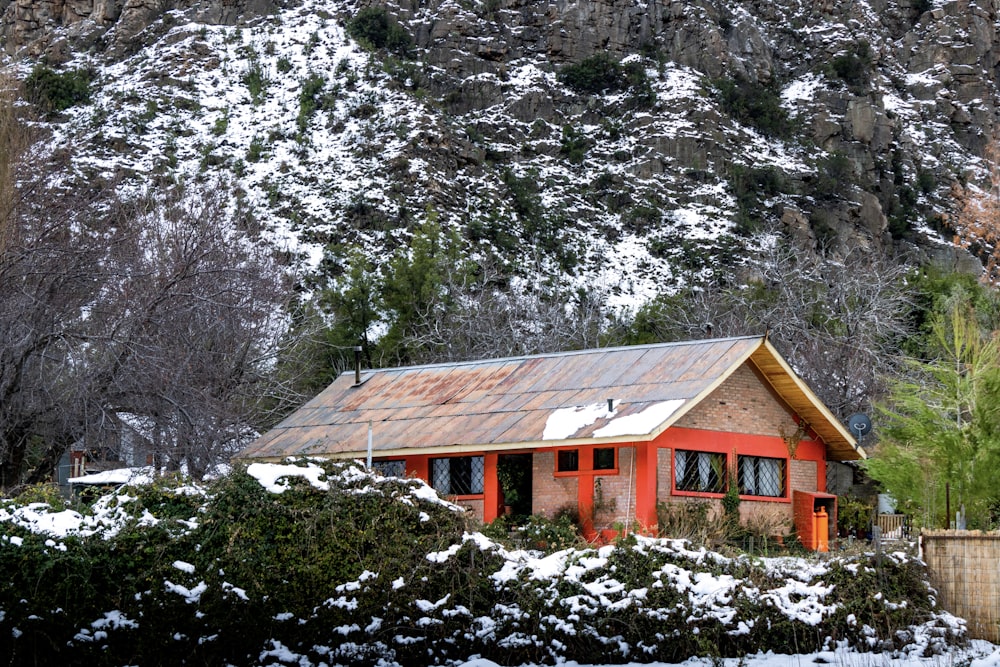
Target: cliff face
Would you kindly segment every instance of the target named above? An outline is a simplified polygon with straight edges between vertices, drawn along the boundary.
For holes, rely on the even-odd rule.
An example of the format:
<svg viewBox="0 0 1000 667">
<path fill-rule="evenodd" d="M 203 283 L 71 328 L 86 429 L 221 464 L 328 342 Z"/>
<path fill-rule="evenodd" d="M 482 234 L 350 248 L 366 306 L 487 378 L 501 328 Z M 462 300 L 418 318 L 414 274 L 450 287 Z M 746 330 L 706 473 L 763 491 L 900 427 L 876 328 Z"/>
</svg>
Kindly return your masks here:
<svg viewBox="0 0 1000 667">
<path fill-rule="evenodd" d="M 998 0 L 646 1 L 418 0 L 380 4 L 414 39 L 408 55 L 363 54 L 344 35 L 343 27 L 362 7 L 345 2 L 276 4 L 268 0 L 0 0 L 0 37 L 7 52 L 23 63 L 44 57 L 49 64 L 85 62 L 101 68 L 96 84 L 104 90 L 129 85 L 147 105 L 150 98 L 175 123 L 227 123 L 214 139 L 188 142 L 174 131 L 172 156 L 166 156 L 164 129 L 154 121 L 111 142 L 119 106 L 100 101 L 65 118 L 57 136 L 93 149 L 135 178 L 207 169 L 217 171 L 232 173 L 265 223 L 276 227 L 291 221 L 299 240 L 326 246 L 392 247 L 417 211 L 429 209 L 499 255 L 522 255 L 525 243 L 552 259 L 548 271 L 630 286 L 637 296 L 667 287 L 683 271 L 705 269 L 760 229 L 779 229 L 807 250 L 840 257 L 857 248 L 884 251 L 906 248 L 943 262 L 973 264 L 941 241 L 954 184 L 983 179 L 982 155 L 994 132 L 998 111 Z M 558 75 L 598 53 L 641 73 L 617 89 L 582 90 Z M 321 73 L 330 108 L 302 120 L 304 81 Z M 267 136 L 266 155 L 281 156 L 281 170 L 245 169 L 251 142 Z M 200 103 L 192 111 L 177 100 L 212 98 L 214 85 L 245 93 L 220 105 Z M 256 66 L 268 84 L 266 102 L 254 96 L 244 75 Z M 332 162 L 315 151 L 333 142 L 355 158 Z M 601 273 L 616 258 L 630 257 L 628 270 Z M 79 175 L 93 174 L 98 160 L 81 159 Z M 83 128 L 104 123 L 99 143 Z"/>
</svg>

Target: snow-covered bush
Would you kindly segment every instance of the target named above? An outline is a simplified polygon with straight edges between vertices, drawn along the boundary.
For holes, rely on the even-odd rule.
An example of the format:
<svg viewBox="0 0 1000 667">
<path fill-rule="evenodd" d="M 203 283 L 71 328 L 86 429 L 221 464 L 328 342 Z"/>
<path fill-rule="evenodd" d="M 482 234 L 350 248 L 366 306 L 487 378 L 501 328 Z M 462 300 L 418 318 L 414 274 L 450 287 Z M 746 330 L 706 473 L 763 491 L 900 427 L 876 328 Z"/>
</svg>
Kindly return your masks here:
<svg viewBox="0 0 1000 667">
<path fill-rule="evenodd" d="M 302 461 L 284 464 L 254 464 L 204 488 L 177 480 L 121 489 L 103 497 L 85 512 L 40 504 L 0 504 L 0 660 L 5 664 L 169 665 L 184 664 L 408 665 L 457 664 L 475 655 L 505 663 L 680 661 L 690 656 L 738 656 L 763 650 L 790 653 L 814 651 L 841 642 L 869 651 L 934 653 L 965 637 L 963 625 L 935 608 L 920 563 L 901 554 L 831 557 L 825 560 L 727 558 L 684 541 L 633 537 L 599 548 L 568 548 L 548 552 L 507 548 L 468 528 L 464 510 L 439 498 L 423 481 L 382 478 L 353 463 Z"/>
</svg>

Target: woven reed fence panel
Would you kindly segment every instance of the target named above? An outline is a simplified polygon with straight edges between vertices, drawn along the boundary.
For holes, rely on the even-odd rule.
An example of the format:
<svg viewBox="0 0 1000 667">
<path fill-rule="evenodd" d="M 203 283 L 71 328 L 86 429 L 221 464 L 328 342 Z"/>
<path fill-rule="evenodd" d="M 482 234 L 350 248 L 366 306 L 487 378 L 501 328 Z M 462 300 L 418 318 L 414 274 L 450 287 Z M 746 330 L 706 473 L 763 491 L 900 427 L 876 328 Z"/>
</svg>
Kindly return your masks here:
<svg viewBox="0 0 1000 667">
<path fill-rule="evenodd" d="M 968 621 L 969 634 L 972 638 L 983 639 L 996 643 L 1000 642 L 1000 532 L 943 530 L 939 531 L 922 531 L 921 536 L 923 558 L 927 565 L 931 584 L 938 592 L 938 603 L 946 610 Z"/>
</svg>

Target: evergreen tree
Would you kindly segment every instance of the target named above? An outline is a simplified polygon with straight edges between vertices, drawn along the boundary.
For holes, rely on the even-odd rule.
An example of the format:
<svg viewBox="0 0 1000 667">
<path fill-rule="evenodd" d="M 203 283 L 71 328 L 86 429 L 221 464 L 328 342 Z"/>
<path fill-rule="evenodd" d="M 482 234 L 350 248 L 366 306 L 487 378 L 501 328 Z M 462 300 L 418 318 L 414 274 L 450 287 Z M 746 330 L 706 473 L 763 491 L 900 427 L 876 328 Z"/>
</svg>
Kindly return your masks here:
<svg viewBox="0 0 1000 667">
<path fill-rule="evenodd" d="M 929 349 L 935 352 L 932 359 L 910 362 L 912 373 L 892 386 L 889 400 L 878 408 L 885 421 L 876 457 L 867 463 L 868 472 L 908 511 L 917 514 L 926 526 L 938 525 L 945 510 L 945 494 L 950 489 L 952 513 L 964 506 L 970 527 L 988 527 L 995 523 L 1000 491 L 993 479 L 1000 459 L 1000 341 L 995 334 L 983 335 L 968 301 L 952 300 L 950 310 L 934 315 L 930 326 Z"/>
<path fill-rule="evenodd" d="M 454 230 L 443 230 L 434 211 L 429 211 L 426 221 L 414 232 L 409 249 L 402 249 L 391 261 L 381 291 L 381 302 L 389 319 L 388 329 L 379 343 L 380 356 L 389 366 L 420 362 L 434 348 L 444 344 L 438 328 L 457 307 L 455 296 L 449 287 L 461 282 L 456 276 L 469 273 L 471 269 L 463 258 L 460 238 Z"/>
</svg>

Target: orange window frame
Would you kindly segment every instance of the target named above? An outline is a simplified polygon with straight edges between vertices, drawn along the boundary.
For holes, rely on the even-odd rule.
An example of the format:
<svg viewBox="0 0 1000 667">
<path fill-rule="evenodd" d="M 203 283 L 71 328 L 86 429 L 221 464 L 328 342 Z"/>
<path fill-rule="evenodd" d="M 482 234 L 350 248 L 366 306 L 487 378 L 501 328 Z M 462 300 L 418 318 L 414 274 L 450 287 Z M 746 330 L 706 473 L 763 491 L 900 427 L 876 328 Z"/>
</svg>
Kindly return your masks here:
<svg viewBox="0 0 1000 667">
<path fill-rule="evenodd" d="M 569 477 L 585 475 L 619 475 L 619 455 L 620 447 L 613 445 L 584 445 L 579 447 L 567 447 L 557 448 L 554 457 L 554 477 Z M 595 450 L 611 449 L 614 453 L 614 464 L 612 468 L 602 469 L 593 468 Z M 559 452 L 575 451 L 577 455 L 577 470 L 565 471 L 559 469 Z"/>
</svg>

